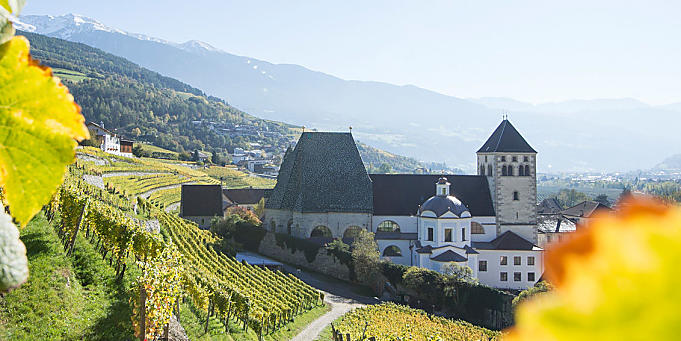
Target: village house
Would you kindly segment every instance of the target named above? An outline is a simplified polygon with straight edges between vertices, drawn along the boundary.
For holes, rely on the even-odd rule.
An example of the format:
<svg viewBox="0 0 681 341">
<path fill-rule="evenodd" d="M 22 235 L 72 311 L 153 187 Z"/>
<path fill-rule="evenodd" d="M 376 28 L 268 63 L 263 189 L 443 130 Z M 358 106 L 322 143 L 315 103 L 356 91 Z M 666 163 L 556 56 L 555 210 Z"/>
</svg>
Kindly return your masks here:
<svg viewBox="0 0 681 341">
<path fill-rule="evenodd" d="M 112 132 L 104 128 L 103 123 L 97 124 L 93 122 L 87 122 L 87 127 L 90 132 L 91 137 L 98 143 L 100 148 L 105 152 L 121 156 L 132 157 L 133 141 L 124 139 Z"/>
</svg>

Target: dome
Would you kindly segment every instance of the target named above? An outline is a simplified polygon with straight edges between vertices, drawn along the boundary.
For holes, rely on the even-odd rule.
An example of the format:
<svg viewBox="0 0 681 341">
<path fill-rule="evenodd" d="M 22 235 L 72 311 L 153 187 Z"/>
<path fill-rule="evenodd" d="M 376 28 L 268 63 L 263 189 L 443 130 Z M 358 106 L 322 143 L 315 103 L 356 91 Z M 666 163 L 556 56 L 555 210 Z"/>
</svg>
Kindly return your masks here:
<svg viewBox="0 0 681 341">
<path fill-rule="evenodd" d="M 447 212 L 453 212 L 456 216 L 461 217 L 464 212 L 468 212 L 468 216 L 470 216 L 470 213 L 467 207 L 459 200 L 455 197 L 450 195 L 451 196 L 434 196 L 430 198 L 424 202 L 420 209 L 420 214 L 425 211 L 433 211 L 438 218 Z"/>
</svg>

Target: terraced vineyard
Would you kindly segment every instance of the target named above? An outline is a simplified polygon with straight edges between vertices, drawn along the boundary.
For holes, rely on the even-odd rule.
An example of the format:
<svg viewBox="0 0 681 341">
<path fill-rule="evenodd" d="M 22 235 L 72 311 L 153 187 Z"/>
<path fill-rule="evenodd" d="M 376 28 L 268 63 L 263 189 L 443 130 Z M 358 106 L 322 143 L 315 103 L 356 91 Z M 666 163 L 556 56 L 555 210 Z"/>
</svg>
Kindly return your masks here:
<svg viewBox="0 0 681 341">
<path fill-rule="evenodd" d="M 273 179 L 264 178 L 247 174 L 240 171 L 233 167 L 226 167 L 212 166 L 201 171 L 215 179 L 220 181 L 230 188 L 243 188 L 252 186 L 258 188 L 273 188 L 276 183 L 277 182 Z"/>
<path fill-rule="evenodd" d="M 171 205 L 180 201 L 181 197 L 181 187 L 174 187 L 176 188 L 164 189 L 153 192 L 149 197 L 148 200 L 153 203 L 161 206 L 162 207 L 167 207 Z"/>
<path fill-rule="evenodd" d="M 451 320 L 429 314 L 424 311 L 392 303 L 384 303 L 379 305 L 374 305 L 356 309 L 344 315 L 333 324 L 334 329 L 345 337 L 346 333 L 350 335 L 350 340 L 361 340 L 363 336 L 367 339 L 374 336 L 377 341 L 400 340 L 428 341 L 433 340 L 497 340 L 501 337 L 500 333 L 473 325 L 467 322 Z"/>
<path fill-rule="evenodd" d="M 311 287 L 290 274 L 286 275 L 278 271 L 275 272 L 237 261 L 216 251 L 206 245 L 216 241 L 216 237 L 207 231 L 198 229 L 197 225 L 170 214 L 152 208 L 164 229 L 169 235 L 185 260 L 186 282 L 187 293 L 197 307 L 211 311 L 218 315 L 223 323 L 228 324 L 232 318 L 255 330 L 259 334 L 266 334 L 291 321 L 296 316 L 323 303 L 323 295 Z"/>
</svg>

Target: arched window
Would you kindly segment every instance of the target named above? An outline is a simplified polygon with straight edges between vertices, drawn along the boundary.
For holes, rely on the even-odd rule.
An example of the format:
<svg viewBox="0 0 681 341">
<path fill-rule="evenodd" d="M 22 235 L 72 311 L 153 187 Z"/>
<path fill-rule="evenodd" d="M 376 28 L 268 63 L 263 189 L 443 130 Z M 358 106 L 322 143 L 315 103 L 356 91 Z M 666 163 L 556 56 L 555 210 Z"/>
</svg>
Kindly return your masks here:
<svg viewBox="0 0 681 341">
<path fill-rule="evenodd" d="M 319 225 L 314 228 L 311 233 L 310 237 L 332 237 L 332 233 L 330 229 L 328 227 L 321 225 Z"/>
<path fill-rule="evenodd" d="M 343 235 L 343 238 L 356 238 L 359 234 L 362 229 L 361 227 L 357 226 L 349 226 L 345 231 Z"/>
<path fill-rule="evenodd" d="M 288 235 L 291 235 L 292 231 L 293 219 L 290 219 L 287 224 L 287 231 Z"/>
<path fill-rule="evenodd" d="M 514 174 L 514 167 L 512 166 L 508 166 L 508 176 L 513 176 Z"/>
<path fill-rule="evenodd" d="M 483 226 L 480 223 L 476 222 L 471 222 L 471 234 L 485 234 Z"/>
<path fill-rule="evenodd" d="M 486 166 L 482 165 L 480 167 L 480 175 L 485 175 L 485 167 Z"/>
<path fill-rule="evenodd" d="M 521 164 L 519 167 L 519 171 L 518 175 L 520 176 L 524 176 L 524 168 Z"/>
<path fill-rule="evenodd" d="M 488 176 L 493 176 L 493 169 L 490 165 L 490 167 L 488 167 Z"/>
<path fill-rule="evenodd" d="M 402 255 L 401 249 L 397 246 L 393 245 L 390 245 L 384 249 L 383 254 L 384 257 L 401 257 Z"/>
<path fill-rule="evenodd" d="M 514 191 L 513 194 L 513 200 L 517 201 L 518 199 L 519 201 L 519 195 L 518 191 Z"/>
<path fill-rule="evenodd" d="M 530 169 L 529 165 L 525 165 L 524 167 L 525 171 L 524 170 L 525 176 L 529 176 L 531 175 L 530 173 Z"/>
<path fill-rule="evenodd" d="M 507 166 L 505 165 L 503 166 L 502 167 L 502 176 L 507 176 L 508 174 L 507 170 Z"/>
<path fill-rule="evenodd" d="M 380 223 L 377 228 L 377 232 L 400 232 L 400 228 L 398 224 L 396 222 L 389 220 L 387 220 Z"/>
</svg>

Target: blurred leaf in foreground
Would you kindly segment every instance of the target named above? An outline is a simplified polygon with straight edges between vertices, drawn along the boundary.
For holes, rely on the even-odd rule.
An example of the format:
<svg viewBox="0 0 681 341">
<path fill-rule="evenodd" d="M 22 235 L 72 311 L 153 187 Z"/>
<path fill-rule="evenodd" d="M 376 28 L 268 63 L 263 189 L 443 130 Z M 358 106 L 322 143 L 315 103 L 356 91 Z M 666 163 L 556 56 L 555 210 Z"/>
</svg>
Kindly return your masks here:
<svg viewBox="0 0 681 341">
<path fill-rule="evenodd" d="M 587 226 L 577 231 L 571 238 L 546 253 L 546 275 L 549 281 L 555 285 L 555 290 L 535 297 L 520 305 L 516 313 L 516 326 L 511 329 L 505 340 L 669 340 L 678 339 L 677 327 L 681 325 L 681 289 L 681 274 L 678 270 L 681 263 L 681 208 L 665 206 L 652 200 L 627 202 L 619 212 L 599 216 Z"/>
<path fill-rule="evenodd" d="M 73 162 L 75 155 L 76 140 L 86 139 L 89 135 L 78 106 L 74 102 L 66 87 L 61 84 L 57 78 L 53 78 L 49 68 L 41 66 L 29 56 L 29 43 L 24 37 L 18 36 L 0 46 L 0 136 L 0 184 L 4 189 L 5 199 L 13 217 L 23 226 L 47 203 L 54 192 L 61 183 L 67 165 Z"/>
</svg>

